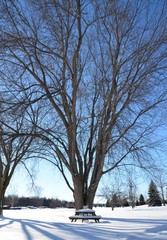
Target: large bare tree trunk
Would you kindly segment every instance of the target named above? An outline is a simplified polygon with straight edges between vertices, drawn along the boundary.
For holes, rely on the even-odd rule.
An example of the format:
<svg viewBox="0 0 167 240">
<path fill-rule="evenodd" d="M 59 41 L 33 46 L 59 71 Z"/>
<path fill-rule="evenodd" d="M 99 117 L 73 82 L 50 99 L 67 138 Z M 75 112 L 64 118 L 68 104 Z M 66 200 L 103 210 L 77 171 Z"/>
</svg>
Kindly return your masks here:
<svg viewBox="0 0 167 240">
<path fill-rule="evenodd" d="M 3 211 L 4 199 L 5 189 L 3 187 L 3 180 L 2 182 L 0 178 L 0 215 L 3 215 Z"/>
<path fill-rule="evenodd" d="M 92 209 L 93 208 L 94 200 L 96 194 L 97 188 L 95 188 L 91 187 L 93 188 L 89 190 L 87 197 L 87 204 L 88 208 Z"/>
<path fill-rule="evenodd" d="M 74 181 L 74 195 L 75 205 L 76 209 L 83 209 L 81 208 L 86 207 L 91 209 L 93 208 L 94 200 L 97 188 L 97 187 L 95 188 L 94 186 L 90 186 L 89 189 L 85 189 L 85 192 L 83 187 L 85 183 L 84 180 L 82 183 L 77 180 L 77 177 Z M 97 185 L 98 187 L 98 184 Z"/>
<path fill-rule="evenodd" d="M 83 185 L 82 182 L 80 182 L 79 178 L 74 176 L 73 180 L 74 184 L 74 191 L 73 196 L 74 194 L 75 207 L 77 210 L 80 209 L 82 209 L 84 205 L 83 189 Z"/>
<path fill-rule="evenodd" d="M 0 195 L 0 215 L 3 215 L 3 198 L 1 194 Z"/>
</svg>

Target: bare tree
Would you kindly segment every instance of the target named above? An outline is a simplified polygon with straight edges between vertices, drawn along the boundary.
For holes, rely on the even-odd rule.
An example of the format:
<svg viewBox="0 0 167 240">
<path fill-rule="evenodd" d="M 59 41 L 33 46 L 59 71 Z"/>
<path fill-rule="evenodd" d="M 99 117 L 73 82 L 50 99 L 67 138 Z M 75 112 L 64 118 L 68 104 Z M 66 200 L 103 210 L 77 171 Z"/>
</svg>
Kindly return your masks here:
<svg viewBox="0 0 167 240">
<path fill-rule="evenodd" d="M 29 147 L 30 147 L 32 140 L 32 138 L 26 137 L 11 136 L 5 133 L 3 129 L 1 127 L 0 138 L 0 214 L 2 214 L 2 212 L 3 202 L 6 190 L 9 184 L 15 170 L 17 166 L 20 162 L 24 160 L 24 158 L 28 155 L 27 152 Z"/>
<path fill-rule="evenodd" d="M 18 196 L 14 194 L 15 195 L 8 195 L 7 200 L 8 198 L 8 202 L 11 207 L 15 207 L 15 206 L 19 201 L 19 200 Z"/>
<path fill-rule="evenodd" d="M 24 99 L 25 91 L 24 94 L 18 92 L 14 86 L 9 90 L 9 86 L 14 84 L 10 80 L 7 69 L 3 76 L 1 72 L 0 85 L 1 85 L 0 92 L 0 107 L 1 105 L 0 114 L 0 216 L 3 210 L 3 205 L 5 193 L 9 185 L 17 166 L 21 163 L 25 164 L 25 160 L 31 159 L 31 157 L 35 158 L 35 152 L 38 156 L 38 151 L 40 147 L 39 141 L 38 143 L 34 136 L 35 130 L 36 129 L 35 124 L 37 120 L 37 113 L 34 117 L 31 107 L 27 107 L 27 105 Z M 13 71 L 13 77 L 17 76 Z M 10 195 L 14 197 L 14 194 Z M 33 111 L 36 109 L 34 107 Z"/>
<path fill-rule="evenodd" d="M 100 180 L 103 175 L 124 164 L 128 164 L 147 169 L 152 166 L 152 153 L 156 144 L 152 134 L 160 123 L 163 104 L 166 102 L 167 85 L 165 72 L 166 68 L 166 1 L 155 0 L 153 4 L 148 1 L 108 1 L 96 0 L 92 1 L 70 0 L 65 1 L 43 0 L 39 1 L 23 0 L 8 1 L 2 0 L 0 14 L 0 41 L 1 51 L 0 55 L 1 71 L 5 70 L 4 66 L 18 73 L 18 77 L 12 80 L 17 89 L 23 92 L 29 89 L 32 94 L 27 96 L 29 100 L 28 104 L 32 106 L 38 104 L 42 107 L 41 120 L 38 124 L 38 136 L 49 142 L 50 152 L 54 159 L 47 159 L 54 163 L 61 172 L 68 186 L 73 191 L 75 203 L 77 209 L 87 205 L 91 208 Z M 71 174 L 72 186 L 66 174 L 67 170 Z"/>
<path fill-rule="evenodd" d="M 165 188 L 167 187 L 167 183 L 166 170 L 165 172 L 166 167 L 165 165 L 163 169 L 159 169 L 158 173 L 157 171 L 155 176 L 154 178 L 156 182 L 157 186 L 160 190 L 161 200 L 162 198 L 162 203 L 165 207 Z"/>
<path fill-rule="evenodd" d="M 137 198 L 137 187 L 134 180 L 133 181 L 132 177 L 129 177 L 128 181 L 129 195 L 129 200 L 130 204 L 132 207 L 133 209 L 135 207 Z"/>
<path fill-rule="evenodd" d="M 107 183 L 101 188 L 100 193 L 98 196 L 106 200 L 107 203 L 110 207 L 111 205 L 112 210 L 114 210 L 114 208 L 120 206 L 118 207 L 123 206 L 123 201 L 126 197 L 127 193 L 126 194 L 124 190 L 123 192 L 124 185 L 120 180 L 119 178 L 115 178 L 114 180 L 107 181 Z"/>
</svg>

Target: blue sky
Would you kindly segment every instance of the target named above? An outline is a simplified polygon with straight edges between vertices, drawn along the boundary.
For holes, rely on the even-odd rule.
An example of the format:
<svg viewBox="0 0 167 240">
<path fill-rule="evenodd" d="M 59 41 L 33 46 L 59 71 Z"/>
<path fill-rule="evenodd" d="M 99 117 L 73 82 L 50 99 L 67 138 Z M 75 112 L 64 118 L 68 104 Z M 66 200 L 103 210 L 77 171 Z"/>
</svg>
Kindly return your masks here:
<svg viewBox="0 0 167 240">
<path fill-rule="evenodd" d="M 40 164 L 36 164 L 36 166 L 31 166 L 33 167 L 29 169 L 35 172 L 35 183 L 37 187 L 37 191 L 32 190 L 30 178 L 28 177 L 27 172 L 23 169 L 22 165 L 18 166 L 10 184 L 10 185 L 7 190 L 6 195 L 14 194 L 20 196 L 25 196 L 27 197 L 32 196 L 36 196 L 50 198 L 57 198 L 61 200 L 73 201 L 73 195 L 65 183 L 61 175 L 56 168 L 46 162 L 44 162 Z M 138 193 L 140 194 L 142 193 L 146 198 L 147 196 L 147 192 L 148 188 L 149 180 L 143 179 L 141 177 L 141 180 L 137 181 L 141 184 L 138 187 Z M 108 184 L 112 184 L 112 181 L 111 177 L 107 176 L 101 180 L 101 185 L 100 183 L 99 189 L 102 188 Z M 96 197 L 95 199 L 95 203 L 101 202 L 100 203 L 106 202 L 106 200 L 100 197 Z M 101 191 L 97 191 L 98 195 Z"/>
<path fill-rule="evenodd" d="M 35 183 L 37 187 L 37 190 L 39 187 L 39 191 L 33 191 L 31 187 L 31 181 L 27 173 L 23 167 L 19 165 L 16 171 L 9 187 L 8 187 L 6 195 L 13 194 L 15 194 L 19 196 L 37 196 L 51 198 L 58 198 L 61 200 L 73 201 L 73 197 L 72 193 L 68 188 L 62 178 L 61 175 L 56 168 L 52 166 L 47 163 L 43 163 L 34 167 L 35 171 Z"/>
<path fill-rule="evenodd" d="M 30 172 L 35 174 L 35 183 L 39 191 L 33 191 L 31 187 L 31 183 L 30 178 L 27 173 L 22 164 L 20 164 L 17 168 L 7 190 L 6 195 L 13 194 L 20 196 L 36 196 L 50 198 L 57 198 L 61 200 L 73 201 L 73 194 L 67 186 L 65 182 L 60 173 L 56 167 L 48 163 L 49 162 L 41 161 L 41 162 L 36 159 L 36 161 L 32 161 L 26 162 L 26 163 L 29 168 Z M 138 195 L 143 194 L 146 199 L 147 197 L 148 187 L 151 180 L 151 176 L 147 177 L 143 174 L 139 173 L 136 180 L 138 184 L 137 187 L 137 191 Z M 101 180 L 97 194 L 101 193 L 101 189 L 108 185 L 112 187 L 117 177 L 114 180 L 114 172 L 112 172 L 110 176 L 106 176 Z M 167 166 L 166 161 L 167 155 L 167 151 L 160 151 L 159 152 L 158 157 L 160 164 L 163 163 Z M 165 150 L 165 146 L 167 146 L 166 135 L 167 129 L 163 127 L 163 131 L 159 131 L 159 134 L 163 137 L 165 137 L 163 144 Z M 95 203 L 102 203 L 107 201 L 99 197 L 95 197 Z M 123 184 L 126 184 L 126 179 L 122 179 Z M 119 176 L 118 175 L 117 171 L 115 176 Z M 34 165 L 31 164 L 34 162 Z M 163 170 L 166 171 L 166 169 Z"/>
<path fill-rule="evenodd" d="M 32 169 L 35 171 L 35 183 L 37 187 L 37 191 L 34 191 L 31 187 L 31 181 L 27 173 L 23 168 L 21 165 L 17 168 L 11 181 L 10 185 L 7 190 L 6 195 L 14 194 L 20 196 L 25 196 L 27 197 L 32 196 L 36 196 L 50 198 L 57 198 L 61 200 L 74 201 L 72 192 L 70 191 L 58 170 L 50 164 L 44 162 Z M 102 203 L 106 201 L 100 197 L 96 197 L 95 199 L 95 203 L 101 202 L 99 203 Z M 102 184 L 104 183 L 102 179 Z M 30 170 L 32 171 L 31 167 Z M 38 190 L 39 187 L 39 192 Z"/>
</svg>

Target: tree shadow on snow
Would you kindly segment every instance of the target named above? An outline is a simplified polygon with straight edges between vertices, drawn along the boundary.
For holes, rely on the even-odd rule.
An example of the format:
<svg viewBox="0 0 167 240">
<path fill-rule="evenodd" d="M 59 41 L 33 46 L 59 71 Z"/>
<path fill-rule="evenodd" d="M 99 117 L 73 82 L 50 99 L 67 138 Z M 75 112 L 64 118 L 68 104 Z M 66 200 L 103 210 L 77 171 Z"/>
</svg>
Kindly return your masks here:
<svg viewBox="0 0 167 240">
<path fill-rule="evenodd" d="M 8 225 L 11 225 L 16 223 L 20 225 L 25 235 L 25 239 L 28 240 L 42 239 L 42 238 L 50 240 L 76 239 L 95 240 L 93 239 L 99 240 L 118 239 L 122 238 L 129 240 L 139 240 L 143 239 L 147 240 L 150 239 L 150 234 L 154 235 L 155 240 L 162 239 L 159 237 L 155 238 L 157 236 L 161 234 L 162 232 L 167 230 L 167 220 L 136 219 L 114 218 L 102 218 L 100 223 L 96 223 L 92 222 L 86 223 L 79 222 L 75 223 L 67 222 L 66 223 L 60 222 L 48 222 L 36 220 L 24 219 L 18 219 L 3 217 L 0 221 L 0 227 L 4 227 Z M 114 222 L 122 222 L 119 227 L 112 223 Z M 148 224 L 152 225 L 155 227 L 147 228 Z M 38 238 L 33 236 L 37 236 L 41 236 Z M 129 224 L 127 228 L 127 223 Z"/>
<path fill-rule="evenodd" d="M 44 238 L 44 239 L 53 240 L 65 240 L 71 237 L 70 239 L 74 239 L 81 238 L 87 240 L 93 240 L 91 239 L 101 240 L 110 239 L 111 233 L 112 232 L 106 230 L 104 235 L 104 228 L 99 228 L 98 230 L 98 226 L 101 223 L 95 223 L 91 222 L 87 223 L 89 224 L 80 222 L 74 223 L 69 222 L 64 223 L 60 222 L 48 222 L 35 220 L 25 219 L 17 219 L 5 217 L 3 217 L 0 222 L 0 228 L 17 223 L 21 225 L 22 231 L 25 235 L 25 239 L 28 240 L 38 240 L 39 238 L 35 236 L 40 235 L 40 239 Z M 55 234 L 57 230 L 58 234 Z M 62 235 L 62 237 L 59 236 Z"/>
<path fill-rule="evenodd" d="M 153 236 L 154 238 L 154 240 L 166 239 L 163 237 L 167 236 L 167 220 L 162 219 L 146 219 L 138 218 L 134 219 L 124 218 L 103 218 L 104 222 L 121 222 L 122 224 L 120 228 L 120 232 L 124 233 L 124 236 L 126 240 L 142 240 L 140 239 L 148 240 L 152 239 Z M 125 233 L 127 231 L 126 228 L 128 229 L 128 234 Z M 126 223 L 129 223 L 128 228 Z M 118 228 L 116 229 L 113 228 L 113 230 L 118 230 Z M 129 224 L 133 223 L 132 224 L 132 225 Z"/>
<path fill-rule="evenodd" d="M 55 235 L 55 231 L 53 234 L 52 231 L 54 231 L 52 224 L 47 222 L 35 220 L 23 219 L 16 219 L 4 217 L 1 220 L 0 224 L 0 228 L 17 223 L 19 223 L 22 229 L 22 232 L 25 234 L 26 240 L 30 240 L 35 239 L 34 237 L 35 235 L 40 233 L 42 238 L 42 236 L 50 240 L 62 240 L 63 238 L 58 237 L 60 236 Z M 32 232 L 33 229 L 33 234 Z"/>
</svg>

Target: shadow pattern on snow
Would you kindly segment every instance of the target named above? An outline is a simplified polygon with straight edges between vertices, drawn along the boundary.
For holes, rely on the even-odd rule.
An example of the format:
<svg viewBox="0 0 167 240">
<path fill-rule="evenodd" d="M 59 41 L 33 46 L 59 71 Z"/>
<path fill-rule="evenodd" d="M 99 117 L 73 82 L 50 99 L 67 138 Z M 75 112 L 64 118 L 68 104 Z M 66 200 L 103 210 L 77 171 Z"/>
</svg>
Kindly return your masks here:
<svg viewBox="0 0 167 240">
<path fill-rule="evenodd" d="M 131 218 L 133 219 L 125 218 L 104 218 L 102 219 L 106 221 L 104 222 L 121 222 L 122 224 L 122 229 L 121 227 L 119 228 L 120 232 L 123 233 L 121 236 L 121 240 L 124 234 L 124 238 L 127 240 L 149 240 L 153 238 L 156 240 L 167 239 L 166 237 L 167 235 L 167 220 L 162 219 L 147 219 L 135 218 L 137 219 Z M 128 222 L 130 227 L 128 229 L 127 225 L 125 228 L 124 223 L 126 222 L 127 224 Z M 118 229 L 118 228 L 113 229 L 113 231 L 117 231 Z M 149 227 L 147 226 L 152 225 Z M 151 227 L 153 226 L 155 226 L 156 227 Z"/>
<path fill-rule="evenodd" d="M 159 220 L 143 219 L 109 218 L 103 218 L 99 223 L 89 222 L 81 223 L 83 222 L 70 223 L 72 222 L 67 223 L 57 222 L 48 222 L 36 220 L 22 219 L 17 219 L 2 217 L 0 220 L 0 229 L 8 225 L 11 225 L 16 223 L 20 225 L 25 235 L 25 240 L 39 240 L 35 238 L 36 233 L 41 235 L 44 239 L 53 240 L 78 239 L 92 240 L 96 239 L 97 240 L 121 239 L 132 240 L 140 240 L 142 239 L 149 240 L 153 238 L 156 240 L 164 239 L 166 233 L 167 235 L 167 220 Z M 119 222 L 119 227 L 114 223 Z M 154 227 L 148 227 L 148 225 L 153 225 Z M 127 223 L 129 224 L 127 228 Z M 58 232 L 58 234 L 55 233 Z"/>
</svg>

